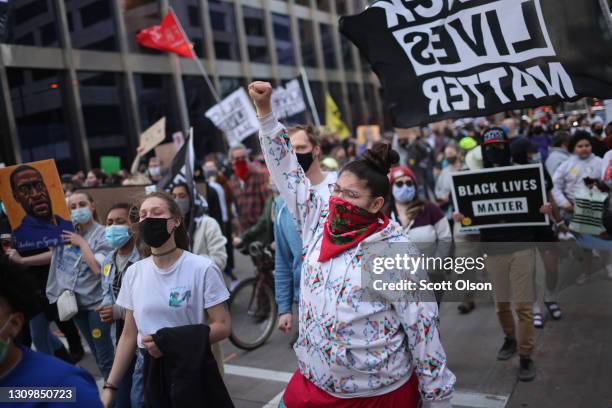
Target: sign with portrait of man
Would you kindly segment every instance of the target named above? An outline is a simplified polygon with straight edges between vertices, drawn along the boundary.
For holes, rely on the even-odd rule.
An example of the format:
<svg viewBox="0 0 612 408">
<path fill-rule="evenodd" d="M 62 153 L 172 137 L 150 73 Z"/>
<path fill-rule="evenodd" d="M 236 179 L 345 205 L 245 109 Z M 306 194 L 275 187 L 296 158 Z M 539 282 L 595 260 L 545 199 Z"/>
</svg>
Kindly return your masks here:
<svg viewBox="0 0 612 408">
<path fill-rule="evenodd" d="M 69 210 L 67 206 L 56 166 L 54 160 L 44 160 L 4 168 L 0 169 L 0 198 L 4 204 L 13 233 L 16 249 L 22 252 L 31 251 L 63 244 L 62 235 L 62 230 L 74 231 Z"/>
</svg>

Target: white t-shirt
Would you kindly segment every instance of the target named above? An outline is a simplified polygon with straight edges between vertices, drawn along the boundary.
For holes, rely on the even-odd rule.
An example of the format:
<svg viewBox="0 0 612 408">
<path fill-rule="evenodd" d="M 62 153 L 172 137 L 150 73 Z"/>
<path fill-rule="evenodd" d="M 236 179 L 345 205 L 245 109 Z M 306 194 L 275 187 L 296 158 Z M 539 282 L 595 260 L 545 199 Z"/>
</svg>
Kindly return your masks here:
<svg viewBox="0 0 612 408">
<path fill-rule="evenodd" d="M 204 310 L 220 304 L 229 298 L 229 293 L 222 279 L 220 270 L 210 259 L 184 251 L 180 258 L 168 269 L 162 269 L 156 266 L 152 257 L 146 258 L 130 266 L 126 271 L 116 304 L 133 311 L 134 317 L 138 330 L 137 345 L 143 349 L 142 336 L 155 334 L 159 329 L 186 325 L 206 323 Z"/>
<path fill-rule="evenodd" d="M 337 180 L 337 172 L 327 172 L 324 180 L 320 183 L 316 185 L 310 187 L 317 192 L 324 202 L 328 201 L 330 197 L 329 184 L 335 183 Z"/>
</svg>

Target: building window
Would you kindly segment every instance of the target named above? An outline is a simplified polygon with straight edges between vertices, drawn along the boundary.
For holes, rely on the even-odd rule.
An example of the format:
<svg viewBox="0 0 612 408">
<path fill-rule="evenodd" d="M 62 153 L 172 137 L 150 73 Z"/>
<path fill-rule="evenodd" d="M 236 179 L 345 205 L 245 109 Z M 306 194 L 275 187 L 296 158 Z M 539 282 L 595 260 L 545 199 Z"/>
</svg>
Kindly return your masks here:
<svg viewBox="0 0 612 408">
<path fill-rule="evenodd" d="M 317 7 L 320 11 L 321 10 L 329 12 L 331 11 L 330 5 L 330 1 L 337 1 L 335 0 L 317 0 Z"/>
<path fill-rule="evenodd" d="M 162 17 L 160 11 L 160 3 L 156 0 L 137 0 L 135 1 L 122 1 L 124 18 L 130 51 L 134 52 L 150 54 L 159 54 L 160 51 L 141 46 L 136 42 L 136 34 L 145 28 L 160 24 Z"/>
<path fill-rule="evenodd" d="M 182 130 L 179 119 L 178 108 L 176 102 L 176 96 L 173 87 L 173 83 L 170 75 L 144 74 L 134 74 L 134 79 L 137 96 L 141 129 L 144 130 L 153 124 L 162 117 L 166 116 L 166 139 L 171 142 L 171 135 L 175 132 Z"/>
<path fill-rule="evenodd" d="M 171 0 L 170 3 L 191 43 L 193 42 L 194 50 L 199 57 L 207 55 L 204 48 L 202 20 L 200 11 L 199 0 Z"/>
<path fill-rule="evenodd" d="M 304 66 L 311 67 L 317 67 L 317 61 L 315 53 L 314 34 L 313 23 L 309 20 L 298 19 L 298 23 L 300 35 L 301 43 L 301 52 Z"/>
<path fill-rule="evenodd" d="M 379 115 L 378 109 L 375 98 L 374 90 L 374 86 L 370 84 L 364 84 L 364 90 L 366 105 L 372 109 L 366 112 L 367 123 L 380 123 L 381 121 Z"/>
<path fill-rule="evenodd" d="M 129 133 L 127 128 L 126 107 L 127 102 L 123 97 L 124 93 L 119 74 L 102 72 L 89 72 L 79 71 L 78 76 L 80 97 L 88 142 L 91 162 L 93 167 L 100 167 L 100 157 L 107 155 L 120 156 L 122 168 L 130 168 L 130 161 L 134 154 L 135 143 L 130 144 L 128 138 Z"/>
<path fill-rule="evenodd" d="M 0 43 L 4 43 L 45 47 L 59 47 L 58 22 L 54 0 L 17 1 L 13 0 L 6 2 L 0 2 Z"/>
<path fill-rule="evenodd" d="M 218 0 L 209 0 L 209 11 L 213 33 L 216 59 L 225 60 L 240 61 L 240 56 L 234 9 L 233 4 Z"/>
<path fill-rule="evenodd" d="M 344 105 L 344 100 L 342 96 L 342 88 L 340 82 L 329 82 L 328 85 L 329 92 L 331 96 L 336 104 L 340 112 L 343 121 L 348 124 L 347 119 L 346 108 Z"/>
<path fill-rule="evenodd" d="M 245 6 L 243 6 L 243 17 L 250 63 L 251 62 L 264 63 L 270 63 L 265 27 L 264 14 L 263 10 Z"/>
<path fill-rule="evenodd" d="M 277 56 L 279 65 L 295 65 L 294 48 L 292 41 L 291 30 L 291 22 L 289 16 L 273 13 L 272 14 L 273 30 L 275 39 Z"/>
<path fill-rule="evenodd" d="M 72 46 L 77 49 L 87 49 L 103 51 L 117 51 L 116 26 L 114 21 L 113 12 L 114 2 L 110 0 L 65 0 Z"/>
<path fill-rule="evenodd" d="M 361 100 L 357 84 L 349 81 L 348 86 L 349 102 L 351 106 L 353 125 L 353 129 L 360 125 L 367 124 L 366 119 L 361 109 Z"/>
<path fill-rule="evenodd" d="M 334 35 L 333 30 L 331 25 L 320 23 L 319 25 L 320 29 L 325 68 L 330 69 L 337 69 L 336 55 L 335 51 L 334 40 Z"/>
<path fill-rule="evenodd" d="M 340 36 L 341 41 L 342 53 L 342 57 L 345 70 L 354 70 L 355 66 L 354 64 L 353 55 L 354 50 L 352 43 L 343 35 Z"/>
<path fill-rule="evenodd" d="M 72 137 L 66 98 L 64 72 L 55 70 L 38 70 L 14 68 L 6 68 L 7 73 L 13 110 L 17 127 L 17 132 L 21 145 L 23 162 L 27 162 L 54 158 L 60 173 L 73 172 L 78 170 L 71 141 Z"/>
<path fill-rule="evenodd" d="M 183 82 L 190 124 L 193 128 L 194 136 L 194 149 L 196 158 L 201 159 L 208 153 L 225 151 L 225 145 L 222 132 L 214 126 L 214 124 L 203 114 L 216 103 L 203 77 L 199 76 L 183 76 Z M 213 82 L 212 78 L 209 79 Z"/>
</svg>

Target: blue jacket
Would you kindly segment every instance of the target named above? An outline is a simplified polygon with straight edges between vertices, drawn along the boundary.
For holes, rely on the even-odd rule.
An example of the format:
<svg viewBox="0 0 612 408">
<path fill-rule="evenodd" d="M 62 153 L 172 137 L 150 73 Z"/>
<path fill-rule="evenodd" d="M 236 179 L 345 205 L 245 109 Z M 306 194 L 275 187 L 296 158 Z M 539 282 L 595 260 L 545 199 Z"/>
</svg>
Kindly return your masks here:
<svg viewBox="0 0 612 408">
<path fill-rule="evenodd" d="M 112 290 L 112 286 L 117 270 L 115 259 L 118 249 L 115 249 L 109 253 L 102 264 L 101 271 L 103 298 L 102 305 L 113 305 L 115 321 L 119 317 L 119 313 L 121 316 L 125 313 L 120 306 L 116 305 L 116 299 Z M 127 266 L 129 266 L 140 260 L 141 258 L 136 245 L 134 247 L 129 257 Z"/>
<path fill-rule="evenodd" d="M 300 274 L 302 263 L 302 249 L 303 247 L 301 238 L 297 231 L 292 217 L 283 198 L 279 196 L 276 200 L 275 207 L 274 237 L 276 242 L 275 261 L 275 295 L 278 308 L 278 314 L 292 313 L 292 302 L 299 300 L 300 280 Z"/>
</svg>

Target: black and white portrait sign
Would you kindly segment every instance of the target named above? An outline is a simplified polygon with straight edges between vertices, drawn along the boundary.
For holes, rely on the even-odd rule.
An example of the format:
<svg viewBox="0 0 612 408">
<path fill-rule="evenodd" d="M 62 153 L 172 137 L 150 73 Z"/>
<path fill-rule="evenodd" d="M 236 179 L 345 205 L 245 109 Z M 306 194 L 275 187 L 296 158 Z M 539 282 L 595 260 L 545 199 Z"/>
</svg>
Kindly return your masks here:
<svg viewBox="0 0 612 408">
<path fill-rule="evenodd" d="M 477 227 L 481 229 L 485 228 L 500 227 L 548 225 L 548 217 L 540 213 L 540 208 L 546 201 L 544 174 L 541 164 L 529 164 L 531 165 L 513 166 L 458 172 L 452 175 L 453 188 L 452 193 L 453 202 L 456 210 L 464 215 L 461 228 Z"/>
<path fill-rule="evenodd" d="M 237 144 L 246 138 L 259 130 L 259 122 L 254 108 L 244 88 L 240 88 L 206 111 L 205 115 L 214 123 L 216 127 L 222 130 L 228 139 L 230 146 Z"/>
<path fill-rule="evenodd" d="M 285 87 L 277 87 L 273 92 L 271 98 L 272 109 L 278 119 L 280 119 L 298 114 L 305 111 L 306 107 L 304 101 L 302 90 L 298 79 L 294 79 L 286 83 Z"/>
<path fill-rule="evenodd" d="M 475 117 L 513 109 L 551 104 L 563 100 L 574 100 L 581 96 L 612 98 L 612 24 L 609 11 L 601 0 L 378 0 L 359 15 L 342 17 L 339 30 L 358 47 L 380 79 L 385 95 L 387 108 L 391 110 L 397 127 L 404 128 L 448 118 Z"/>
</svg>

